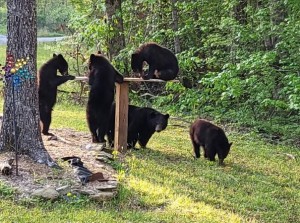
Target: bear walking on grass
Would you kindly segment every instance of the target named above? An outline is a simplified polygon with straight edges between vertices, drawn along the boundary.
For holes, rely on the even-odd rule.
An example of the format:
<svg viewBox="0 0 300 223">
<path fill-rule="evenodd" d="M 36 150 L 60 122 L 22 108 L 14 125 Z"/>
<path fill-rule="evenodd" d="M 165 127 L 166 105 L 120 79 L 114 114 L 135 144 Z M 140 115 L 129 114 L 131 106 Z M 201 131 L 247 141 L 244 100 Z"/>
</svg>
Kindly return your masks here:
<svg viewBox="0 0 300 223">
<path fill-rule="evenodd" d="M 142 107 L 138 107 L 133 105 L 129 105 L 128 112 L 128 132 L 127 143 L 129 148 L 134 148 L 137 142 L 138 142 L 141 147 L 145 148 L 148 142 L 154 133 L 162 131 L 166 128 L 168 124 L 169 114 L 163 114 L 151 108 Z M 109 126 L 109 130 L 107 134 L 110 145 L 114 141 L 115 119 L 115 104 L 113 104 L 111 117 Z"/>
<path fill-rule="evenodd" d="M 150 79 L 152 78 L 157 79 L 161 79 L 166 81 L 175 79 L 178 74 L 179 70 L 178 61 L 175 55 L 170 50 L 155 43 L 145 43 L 136 50 L 132 55 L 131 61 L 131 65 L 133 72 L 140 74 L 143 79 Z M 148 63 L 149 67 L 148 73 L 144 75 L 143 68 L 143 63 L 144 61 Z"/>
<path fill-rule="evenodd" d="M 211 161 L 215 161 L 215 156 L 217 153 L 219 160 L 219 164 L 223 164 L 224 159 L 226 158 L 230 150 L 232 143 L 229 143 L 227 138 L 223 130 L 219 127 L 203 119 L 198 119 L 191 125 L 190 132 L 190 137 L 193 145 L 195 157 L 198 158 L 200 157 L 200 146 L 204 147 L 204 157 L 209 159 Z"/>
<path fill-rule="evenodd" d="M 42 66 L 39 71 L 38 77 L 39 77 L 38 91 L 39 101 L 40 119 L 42 123 L 42 133 L 45 135 L 53 135 L 49 131 L 51 120 L 52 110 L 56 102 L 57 94 L 57 87 L 62 84 L 69 80 L 73 80 L 76 76 L 68 75 L 68 64 L 62 55 L 60 53 L 59 55 L 53 54 L 53 58 L 44 64 Z M 62 76 L 56 74 L 58 69 Z"/>
<path fill-rule="evenodd" d="M 111 64 L 105 57 L 99 54 L 91 54 L 89 64 L 89 81 L 90 89 L 87 106 L 86 112 L 89 129 L 92 135 L 92 143 L 104 143 L 105 139 L 104 138 L 107 132 L 108 128 L 109 121 L 111 113 L 112 104 L 114 99 L 115 89 L 115 82 L 122 83 L 123 81 L 123 77 Z"/>
</svg>

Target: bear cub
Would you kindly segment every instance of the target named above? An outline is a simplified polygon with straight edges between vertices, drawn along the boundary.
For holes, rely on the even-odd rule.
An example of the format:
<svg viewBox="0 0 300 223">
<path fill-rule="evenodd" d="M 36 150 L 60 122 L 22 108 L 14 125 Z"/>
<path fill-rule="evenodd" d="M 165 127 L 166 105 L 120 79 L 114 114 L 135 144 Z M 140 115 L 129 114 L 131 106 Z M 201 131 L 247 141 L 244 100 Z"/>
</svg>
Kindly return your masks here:
<svg viewBox="0 0 300 223">
<path fill-rule="evenodd" d="M 175 79 L 178 74 L 179 70 L 178 60 L 177 59 L 173 52 L 166 48 L 155 43 L 146 43 L 141 46 L 132 54 L 131 61 L 131 66 L 134 73 L 139 73 L 143 79 L 151 79 L 151 78 L 164 80 L 166 81 Z M 144 74 L 143 67 L 143 62 L 147 62 L 149 66 L 148 74 Z"/>
<path fill-rule="evenodd" d="M 198 158 L 200 157 L 200 145 L 204 150 L 204 157 L 211 161 L 215 161 L 215 156 L 217 153 L 219 160 L 219 164 L 222 165 L 224 160 L 227 156 L 230 150 L 232 143 L 229 143 L 227 138 L 223 130 L 219 127 L 213 124 L 206 120 L 202 119 L 198 119 L 191 125 L 190 130 L 190 136 L 193 146 L 195 157 Z"/>
<path fill-rule="evenodd" d="M 39 101 L 40 119 L 42 123 L 42 133 L 45 135 L 53 135 L 49 131 L 51 120 L 52 110 L 56 102 L 57 94 L 57 87 L 62 84 L 69 80 L 75 79 L 75 76 L 69 75 L 68 72 L 68 63 L 61 54 L 53 54 L 53 58 L 44 64 L 42 66 L 39 71 L 38 78 L 38 91 Z M 57 70 L 59 71 L 61 75 L 57 75 Z"/>
<path fill-rule="evenodd" d="M 138 107 L 133 105 L 129 105 L 128 110 L 128 133 L 127 142 L 128 148 L 134 148 L 137 142 L 138 142 L 141 147 L 145 148 L 150 139 L 155 132 L 160 132 L 167 128 L 168 122 L 169 114 L 163 114 L 151 108 L 142 107 Z M 107 134 L 109 143 L 112 145 L 114 139 L 115 121 L 115 104 L 113 104 L 112 109 L 112 113 L 109 126 L 109 130 Z"/>
<path fill-rule="evenodd" d="M 89 82 L 90 88 L 87 105 L 86 112 L 87 120 L 89 129 L 92 135 L 92 143 L 104 143 L 106 142 L 104 138 L 107 132 L 111 113 L 111 108 L 113 103 L 115 91 L 115 82 L 122 83 L 123 81 L 123 77 L 111 64 L 103 55 L 97 54 L 91 54 L 89 62 Z"/>
</svg>

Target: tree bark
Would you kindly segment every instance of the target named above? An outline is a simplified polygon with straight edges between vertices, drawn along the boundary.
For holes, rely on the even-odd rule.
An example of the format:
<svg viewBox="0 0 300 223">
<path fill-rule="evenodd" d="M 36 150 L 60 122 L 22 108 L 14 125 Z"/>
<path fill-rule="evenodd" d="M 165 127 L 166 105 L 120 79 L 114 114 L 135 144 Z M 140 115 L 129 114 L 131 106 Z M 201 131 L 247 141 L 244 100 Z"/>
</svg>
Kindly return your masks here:
<svg viewBox="0 0 300 223">
<path fill-rule="evenodd" d="M 38 99 L 36 67 L 37 47 L 36 1 L 37 0 L 11 0 L 7 2 L 7 13 L 8 17 L 7 26 L 8 39 L 7 46 L 7 56 L 12 55 L 15 60 L 25 58 L 29 59 L 26 65 L 25 65 L 32 77 L 24 77 L 15 72 L 14 77 L 21 76 L 21 82 L 19 86 L 14 86 L 12 77 L 6 79 L 6 83 L 4 89 L 4 113 L 0 138 L 0 150 L 5 151 L 10 150 L 15 151 L 19 154 L 25 154 L 32 158 L 34 161 L 52 166 L 56 165 L 51 158 L 45 148 L 41 137 L 40 122 L 38 106 Z"/>
<path fill-rule="evenodd" d="M 234 15 L 236 19 L 239 23 L 243 25 L 247 24 L 247 16 L 246 11 L 245 11 L 247 6 L 248 0 L 239 0 L 237 4 L 234 8 Z"/>
<path fill-rule="evenodd" d="M 172 14 L 173 26 L 173 30 L 175 34 L 174 36 L 174 40 L 175 52 L 176 54 L 181 52 L 180 41 L 179 37 L 176 32 L 178 31 L 178 24 L 179 20 L 178 11 L 176 6 L 177 0 L 172 0 Z"/>
<path fill-rule="evenodd" d="M 118 55 L 121 50 L 125 47 L 125 40 L 123 23 L 122 12 L 121 4 L 121 0 L 105 0 L 107 19 L 108 17 L 109 35 L 108 45 L 109 49 L 109 59 L 111 60 L 114 56 Z"/>
</svg>

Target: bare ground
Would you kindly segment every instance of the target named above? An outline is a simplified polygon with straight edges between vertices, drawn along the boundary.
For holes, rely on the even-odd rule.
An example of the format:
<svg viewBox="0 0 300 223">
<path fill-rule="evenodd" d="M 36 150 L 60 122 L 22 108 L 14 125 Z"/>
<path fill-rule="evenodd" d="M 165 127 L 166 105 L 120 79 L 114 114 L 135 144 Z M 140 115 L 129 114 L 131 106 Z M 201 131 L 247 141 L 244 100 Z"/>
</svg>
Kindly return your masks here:
<svg viewBox="0 0 300 223">
<path fill-rule="evenodd" d="M 107 185 L 116 184 L 116 171 L 109 164 L 95 160 L 95 156 L 99 151 L 99 147 L 91 146 L 87 147 L 87 145 L 91 145 L 91 137 L 89 133 L 79 132 L 69 129 L 53 129 L 51 132 L 56 136 L 55 138 L 47 136 L 43 136 L 43 140 L 45 147 L 53 159 L 58 163 L 62 170 L 51 168 L 45 165 L 34 162 L 28 156 L 22 155 L 18 157 L 18 176 L 16 176 L 15 166 L 14 166 L 12 175 L 8 176 L 0 174 L 0 181 L 4 182 L 9 185 L 15 188 L 19 191 L 19 197 L 29 197 L 32 191 L 47 186 L 52 186 L 56 188 L 67 185 L 79 190 L 96 190 L 97 187 Z M 68 156 L 76 156 L 80 157 L 85 166 L 94 173 L 99 172 L 103 173 L 105 181 L 96 181 L 87 183 L 86 185 L 82 185 L 78 179 L 72 168 L 68 163 L 59 159 Z M 15 153 L 0 153 L 0 162 L 3 162 L 11 158 L 15 158 Z"/>
</svg>

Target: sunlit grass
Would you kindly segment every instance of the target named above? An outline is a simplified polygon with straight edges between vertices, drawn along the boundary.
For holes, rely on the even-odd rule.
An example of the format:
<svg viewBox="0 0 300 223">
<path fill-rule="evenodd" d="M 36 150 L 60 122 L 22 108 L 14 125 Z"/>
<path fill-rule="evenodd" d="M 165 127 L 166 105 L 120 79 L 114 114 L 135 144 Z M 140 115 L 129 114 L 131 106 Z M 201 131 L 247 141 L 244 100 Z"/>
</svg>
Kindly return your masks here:
<svg viewBox="0 0 300 223">
<path fill-rule="evenodd" d="M 163 132 L 154 134 L 149 143 L 147 149 L 132 150 L 128 152 L 121 168 L 123 175 L 117 200 L 100 205 L 92 203 L 71 204 L 61 201 L 54 203 L 32 203 L 31 208 L 19 203 L 10 202 L 8 198 L 1 201 L 1 222 L 27 222 L 53 222 L 57 221 L 66 222 L 173 222 L 245 222 L 297 222 L 300 216 L 300 196 L 299 187 L 300 177 L 299 173 L 300 165 L 298 160 L 288 159 L 287 153 L 299 157 L 300 153 L 298 148 L 269 144 L 260 139 L 253 133 L 240 133 L 233 131 L 228 131 L 228 138 L 234 143 L 231 151 L 225 162 L 225 166 L 221 167 L 214 163 L 206 160 L 202 157 L 195 161 L 191 155 L 192 148 L 188 134 L 188 126 L 182 127 L 172 126 L 178 122 L 171 120 L 168 128 Z M 61 103 L 56 105 L 54 110 L 52 128 L 71 128 L 82 131 L 87 131 L 84 106 L 65 105 L 67 103 Z M 12 209 L 18 210 L 19 215 L 12 215 Z"/>
</svg>

